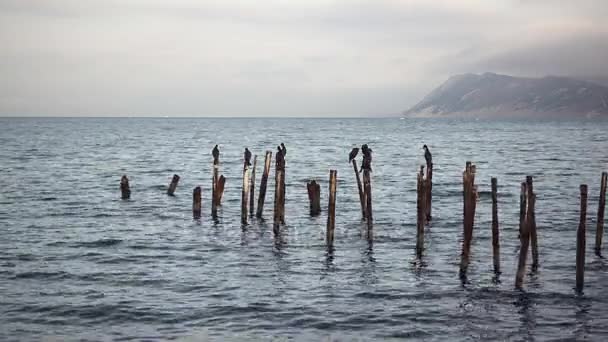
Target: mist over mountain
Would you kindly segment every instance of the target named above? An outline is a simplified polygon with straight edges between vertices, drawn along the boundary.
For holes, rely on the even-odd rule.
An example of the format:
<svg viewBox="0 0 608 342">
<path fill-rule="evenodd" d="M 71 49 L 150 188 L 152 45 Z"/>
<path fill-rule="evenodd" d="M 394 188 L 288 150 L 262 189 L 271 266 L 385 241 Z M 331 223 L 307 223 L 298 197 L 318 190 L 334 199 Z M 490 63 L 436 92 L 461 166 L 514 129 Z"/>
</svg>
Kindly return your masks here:
<svg viewBox="0 0 608 342">
<path fill-rule="evenodd" d="M 432 91 L 417 104 L 403 114 L 410 116 L 441 116 L 445 115 L 456 116 L 468 115 L 481 116 L 556 116 L 564 117 L 575 116 L 608 116 L 608 87 L 591 82 L 572 78 L 549 76 L 541 78 L 528 78 L 503 75 L 488 72 L 483 74 L 464 74 L 452 76 L 440 86 Z"/>
</svg>

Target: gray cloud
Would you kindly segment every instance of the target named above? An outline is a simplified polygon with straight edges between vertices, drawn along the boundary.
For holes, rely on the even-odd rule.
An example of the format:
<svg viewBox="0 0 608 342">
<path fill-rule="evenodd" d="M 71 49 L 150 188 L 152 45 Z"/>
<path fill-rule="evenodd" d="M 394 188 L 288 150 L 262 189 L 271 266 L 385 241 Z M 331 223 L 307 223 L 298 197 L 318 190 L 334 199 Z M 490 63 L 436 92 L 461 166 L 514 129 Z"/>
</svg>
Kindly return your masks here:
<svg viewBox="0 0 608 342">
<path fill-rule="evenodd" d="M 601 62 L 607 60 L 608 42 L 604 21 L 608 11 L 608 2 L 593 0 L 568 1 L 526 0 L 400 1 L 331 1 L 327 0 L 250 2 L 237 0 L 215 1 L 185 0 L 90 0 L 3 0 L 0 7 L 0 115 L 259 115 L 336 116 L 381 115 L 401 112 L 451 74 L 474 71 L 491 71 L 533 76 L 552 74 L 602 79 L 608 77 Z"/>
</svg>

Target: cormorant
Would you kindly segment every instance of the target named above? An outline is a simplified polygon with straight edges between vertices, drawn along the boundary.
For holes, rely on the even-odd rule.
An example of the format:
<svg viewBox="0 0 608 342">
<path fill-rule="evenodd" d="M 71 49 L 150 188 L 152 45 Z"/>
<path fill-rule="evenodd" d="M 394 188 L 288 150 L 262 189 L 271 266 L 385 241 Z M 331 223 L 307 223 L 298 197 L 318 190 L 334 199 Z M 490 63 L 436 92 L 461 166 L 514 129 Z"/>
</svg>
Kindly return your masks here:
<svg viewBox="0 0 608 342">
<path fill-rule="evenodd" d="M 428 168 L 432 163 L 432 155 L 429 150 L 426 144 L 423 147 L 424 151 L 425 149 L 425 154 L 424 156 L 426 161 L 427 167 Z"/>
<path fill-rule="evenodd" d="M 277 146 L 277 151 L 275 161 L 277 170 L 284 170 L 285 168 L 285 164 L 283 151 L 280 146 Z"/>
<path fill-rule="evenodd" d="M 356 148 L 353 148 L 349 154 L 349 163 L 353 161 L 357 155 L 359 151 L 359 148 L 355 147 Z"/>
<path fill-rule="evenodd" d="M 371 172 L 372 170 L 371 166 L 372 156 L 372 150 L 367 146 L 369 145 L 366 144 L 362 145 L 361 150 L 363 154 L 363 159 L 362 163 L 361 170 L 367 170 Z"/>
<path fill-rule="evenodd" d="M 280 145 L 281 147 L 283 156 L 287 155 L 286 154 L 286 148 L 284 144 L 285 143 L 281 143 Z"/>
<path fill-rule="evenodd" d="M 214 159 L 214 164 L 217 164 L 219 161 L 219 157 L 220 153 L 218 147 L 218 145 L 216 144 L 212 151 L 212 155 Z"/>
<path fill-rule="evenodd" d="M 245 166 L 251 166 L 251 161 L 250 163 L 252 153 L 247 149 L 249 148 L 245 148 L 244 157 Z"/>
</svg>

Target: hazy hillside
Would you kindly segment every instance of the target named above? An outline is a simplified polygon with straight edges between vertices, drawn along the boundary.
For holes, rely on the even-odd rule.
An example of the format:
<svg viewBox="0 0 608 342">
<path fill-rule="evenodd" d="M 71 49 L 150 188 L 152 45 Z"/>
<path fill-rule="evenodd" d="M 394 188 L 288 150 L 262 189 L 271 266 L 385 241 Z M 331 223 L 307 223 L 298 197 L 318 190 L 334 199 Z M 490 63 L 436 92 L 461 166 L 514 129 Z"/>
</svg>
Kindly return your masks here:
<svg viewBox="0 0 608 342">
<path fill-rule="evenodd" d="M 563 77 L 526 78 L 514 77 L 490 73 L 478 74 L 466 74 L 453 76 L 426 96 L 423 100 L 408 110 L 403 114 L 415 116 L 458 115 L 495 116 L 515 115 L 558 116 L 592 116 L 603 115 L 608 116 L 608 88 L 591 82 Z"/>
</svg>

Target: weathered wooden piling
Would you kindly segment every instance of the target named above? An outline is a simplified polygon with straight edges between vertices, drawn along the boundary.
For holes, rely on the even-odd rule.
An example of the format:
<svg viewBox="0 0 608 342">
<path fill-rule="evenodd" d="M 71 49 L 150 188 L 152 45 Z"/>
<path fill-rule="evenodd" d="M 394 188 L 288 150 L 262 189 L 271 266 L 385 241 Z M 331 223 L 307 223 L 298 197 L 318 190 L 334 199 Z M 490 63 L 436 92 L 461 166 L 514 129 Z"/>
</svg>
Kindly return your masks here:
<svg viewBox="0 0 608 342">
<path fill-rule="evenodd" d="M 193 207 L 192 205 L 193 217 L 198 220 L 201 216 L 201 211 L 202 195 L 202 191 L 200 186 L 198 186 L 194 188 L 193 193 Z"/>
<path fill-rule="evenodd" d="M 365 213 L 365 218 L 367 222 L 368 231 L 371 231 L 373 228 L 373 220 L 372 199 L 372 195 L 371 176 L 369 170 L 364 170 L 363 173 L 364 192 L 364 196 L 366 200 Z"/>
<path fill-rule="evenodd" d="M 586 236 L 585 238 L 586 228 L 587 197 L 588 190 L 587 185 L 583 184 L 580 187 L 580 218 L 577 233 L 576 265 L 576 289 L 578 292 L 582 292 L 584 284 L 585 258 Z"/>
<path fill-rule="evenodd" d="M 519 238 L 521 239 L 523 233 L 525 221 L 526 212 L 527 208 L 527 192 L 526 183 L 522 181 L 521 185 L 520 196 L 520 206 L 519 227 Z"/>
<path fill-rule="evenodd" d="M 604 229 L 604 217 L 605 207 L 606 195 L 608 176 L 608 172 L 603 172 L 601 176 L 601 185 L 600 189 L 598 210 L 597 217 L 596 239 L 595 244 L 595 251 L 598 256 L 601 255 L 601 249 L 603 237 Z"/>
<path fill-rule="evenodd" d="M 130 188 L 129 181 L 128 177 L 125 175 L 123 175 L 120 182 L 121 196 L 122 199 L 129 199 L 130 197 L 131 192 Z"/>
<path fill-rule="evenodd" d="M 366 202 L 363 188 L 361 180 L 355 159 L 353 158 L 351 161 L 355 175 L 357 183 L 358 190 L 361 208 L 362 218 L 365 219 L 366 217 Z"/>
<path fill-rule="evenodd" d="M 477 196 L 475 181 L 475 176 L 476 168 L 471 162 L 467 162 L 463 176 L 463 196 L 464 200 L 463 207 L 463 212 L 464 216 L 463 221 L 463 239 L 460 268 L 460 276 L 464 278 L 466 275 L 468 268 L 470 256 L 470 250 L 472 239 Z"/>
<path fill-rule="evenodd" d="M 537 230 L 535 218 L 535 210 L 534 206 L 529 205 L 528 208 L 527 214 L 530 227 L 529 231 L 530 237 L 530 241 L 532 252 L 532 270 L 536 270 L 538 268 L 539 264 L 538 244 L 537 239 Z M 528 199 L 532 197 L 536 198 L 533 189 L 533 176 L 526 176 L 526 183 L 528 195 Z"/>
<path fill-rule="evenodd" d="M 496 274 L 500 273 L 500 256 L 499 233 L 498 213 L 497 204 L 497 178 L 492 177 L 491 180 L 492 204 L 492 237 L 493 257 L 493 261 L 494 271 Z"/>
<path fill-rule="evenodd" d="M 254 156 L 253 166 L 251 170 L 250 190 L 249 191 L 249 212 L 252 217 L 254 214 L 254 203 L 255 181 L 255 177 L 257 162 L 257 155 Z"/>
<path fill-rule="evenodd" d="M 177 186 L 180 179 L 179 175 L 175 174 L 174 174 L 171 182 L 168 188 L 167 193 L 169 196 L 173 196 Z"/>
<path fill-rule="evenodd" d="M 320 198 L 320 185 L 314 180 L 307 183 L 307 188 L 308 196 L 310 204 L 310 215 L 315 216 L 319 215 L 321 211 Z"/>
<path fill-rule="evenodd" d="M 248 211 L 249 191 L 250 187 L 249 180 L 249 168 L 246 164 L 243 169 L 243 182 L 242 186 L 241 209 L 241 224 L 246 225 L 248 221 Z"/>
<path fill-rule="evenodd" d="M 272 155 L 272 151 L 266 151 L 265 155 L 265 159 L 263 172 L 260 185 L 256 215 L 257 218 L 261 218 L 263 214 L 263 211 L 267 187 L 267 183 L 271 165 Z"/>
<path fill-rule="evenodd" d="M 433 164 L 432 162 L 427 165 L 425 190 L 426 190 L 425 197 L 425 210 L 426 222 L 427 222 L 431 221 L 432 217 L 431 213 L 432 201 L 432 186 L 433 168 Z"/>
<path fill-rule="evenodd" d="M 425 179 L 423 177 L 422 172 L 417 174 L 417 222 L 416 249 L 417 257 L 421 258 L 424 248 L 424 230 L 426 218 L 426 213 L 427 213 L 425 208 L 427 191 Z"/>
<path fill-rule="evenodd" d="M 530 245 L 530 222 L 528 212 L 533 211 L 536 202 L 535 195 L 528 190 L 527 183 L 523 182 L 521 185 L 522 192 L 526 198 L 526 206 L 523 210 L 524 216 L 519 239 L 520 243 L 519 252 L 519 257 L 517 265 L 517 272 L 515 275 L 515 287 L 521 290 L 523 283 L 526 270 L 526 260 L 528 256 L 528 249 Z"/>
<path fill-rule="evenodd" d="M 218 169 L 219 165 L 216 163 L 216 159 L 214 157 L 214 162 L 212 172 L 212 183 L 211 210 L 211 214 L 213 218 L 216 218 L 217 216 L 218 196 L 219 198 L 218 184 L 219 180 L 218 178 L 219 174 L 219 170 Z"/>
<path fill-rule="evenodd" d="M 220 175 L 217 182 L 217 198 L 216 202 L 217 206 L 221 206 L 221 202 L 223 195 L 225 187 L 226 178 L 222 175 Z"/>
<path fill-rule="evenodd" d="M 329 189 L 328 217 L 327 222 L 326 236 L 326 240 L 327 246 L 329 250 L 333 250 L 334 235 L 335 229 L 335 212 L 337 181 L 337 170 L 330 170 Z"/>
<path fill-rule="evenodd" d="M 283 201 L 282 197 L 284 194 L 282 187 L 284 174 L 282 170 L 277 170 L 275 176 L 275 192 L 274 207 L 273 230 L 275 236 L 278 236 L 280 232 L 280 224 L 283 223 L 281 219 L 282 217 L 282 205 Z"/>
</svg>

